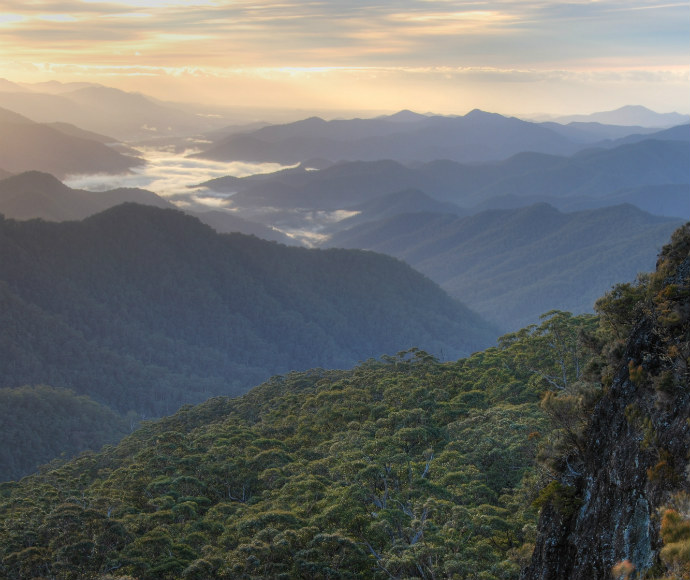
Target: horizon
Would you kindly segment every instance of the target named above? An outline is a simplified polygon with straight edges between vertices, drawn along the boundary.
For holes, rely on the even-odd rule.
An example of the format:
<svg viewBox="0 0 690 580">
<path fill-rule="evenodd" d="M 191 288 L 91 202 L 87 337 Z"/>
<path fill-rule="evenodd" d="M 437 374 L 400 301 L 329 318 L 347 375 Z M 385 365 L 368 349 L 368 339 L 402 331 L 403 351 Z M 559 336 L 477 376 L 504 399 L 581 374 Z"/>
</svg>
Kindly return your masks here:
<svg viewBox="0 0 690 580">
<path fill-rule="evenodd" d="M 29 93 L 59 96 L 63 95 L 67 96 L 73 91 L 88 87 L 95 87 L 115 90 L 127 94 L 140 96 L 152 102 L 196 112 L 200 117 L 217 118 L 239 126 L 259 123 L 278 124 L 298 122 L 310 118 L 320 118 L 327 121 L 337 120 L 370 119 L 389 117 L 403 113 L 431 117 L 462 117 L 476 111 L 508 117 L 513 117 L 532 122 L 571 122 L 570 118 L 581 117 L 580 121 L 589 121 L 588 117 L 626 111 L 646 112 L 658 115 L 676 115 L 690 116 L 690 106 L 687 113 L 683 109 L 669 110 L 659 110 L 637 102 L 630 102 L 608 109 L 594 109 L 583 112 L 573 111 L 560 113 L 543 111 L 519 112 L 502 111 L 476 105 L 470 106 L 465 110 L 454 112 L 416 109 L 408 106 L 396 109 L 351 108 L 321 108 L 254 106 L 244 105 L 233 106 L 198 100 L 167 99 L 141 90 L 124 88 L 111 84 L 93 81 L 61 81 L 56 79 L 34 82 L 22 82 L 0 77 L 0 93 L 12 93 L 16 88 Z M 673 124 L 663 125 L 651 124 L 642 126 L 664 128 Z M 616 124 L 632 126 L 636 123 L 621 123 Z"/>
<path fill-rule="evenodd" d="M 581 2 L 450 2 L 441 0 L 411 1 L 400 4 L 381 2 L 364 6 L 335 3 L 292 3 L 270 4 L 249 0 L 238 4 L 220 0 L 128 0 L 116 2 L 77 0 L 67 5 L 49 0 L 29 5 L 9 0 L 0 19 L 0 46 L 6 58 L 0 59 L 0 76 L 14 83 L 95 83 L 168 101 L 229 109 L 300 111 L 385 114 L 407 109 L 444 115 L 462 115 L 475 108 L 518 117 L 559 116 L 615 110 L 626 105 L 641 105 L 660 113 L 690 113 L 690 68 L 687 56 L 690 8 L 687 3 L 652 0 Z"/>
</svg>

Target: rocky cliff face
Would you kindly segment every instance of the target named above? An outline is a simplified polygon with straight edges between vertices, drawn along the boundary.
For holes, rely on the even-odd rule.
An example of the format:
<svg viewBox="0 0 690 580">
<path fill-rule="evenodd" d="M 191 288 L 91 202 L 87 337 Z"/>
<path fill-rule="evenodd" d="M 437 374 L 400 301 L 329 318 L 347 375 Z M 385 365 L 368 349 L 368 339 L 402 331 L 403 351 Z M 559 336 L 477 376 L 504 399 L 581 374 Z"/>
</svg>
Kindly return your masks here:
<svg viewBox="0 0 690 580">
<path fill-rule="evenodd" d="M 678 492 L 689 488 L 688 469 L 690 442 L 690 376 L 688 370 L 690 349 L 690 223 L 675 233 L 671 243 L 662 250 L 655 274 L 634 291 L 622 292 L 607 306 L 620 318 L 624 312 L 635 320 L 627 341 L 618 347 L 616 370 L 611 379 L 603 378 L 604 392 L 596 406 L 583 437 L 583 451 L 568 464 L 572 467 L 560 476 L 558 490 L 568 494 L 570 509 L 564 509 L 557 499 L 544 506 L 540 517 L 539 532 L 531 563 L 523 574 L 523 580 L 611 580 L 613 567 L 622 562 L 633 573 L 619 577 L 631 578 L 658 577 L 665 573 L 659 558 L 662 542 L 660 536 L 660 511 Z"/>
</svg>

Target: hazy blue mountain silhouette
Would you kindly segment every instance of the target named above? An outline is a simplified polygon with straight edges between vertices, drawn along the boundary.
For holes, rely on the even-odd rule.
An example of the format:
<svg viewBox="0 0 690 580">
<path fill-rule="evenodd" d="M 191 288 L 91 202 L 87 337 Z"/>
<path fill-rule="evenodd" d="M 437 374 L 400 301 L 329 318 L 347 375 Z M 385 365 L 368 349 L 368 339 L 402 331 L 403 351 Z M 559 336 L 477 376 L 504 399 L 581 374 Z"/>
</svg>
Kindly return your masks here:
<svg viewBox="0 0 690 580">
<path fill-rule="evenodd" d="M 684 187 L 690 184 L 690 141 L 648 138 L 641 141 L 625 143 L 613 148 L 590 148 L 569 157 L 534 152 L 520 153 L 503 161 L 483 164 L 463 164 L 443 159 L 409 167 L 393 160 L 345 162 L 336 164 L 319 171 L 307 171 L 301 167 L 273 174 L 243 178 L 220 178 L 200 184 L 218 192 L 233 192 L 233 204 L 240 208 L 272 207 L 290 209 L 306 207 L 325 210 L 352 209 L 383 196 L 409 189 L 416 189 L 439 201 L 451 202 L 465 209 L 481 210 L 490 207 L 515 207 L 545 200 L 563 208 L 590 208 L 629 202 L 654 213 L 655 188 L 671 186 L 664 192 L 663 215 L 687 217 L 683 195 Z M 661 134 L 674 136 L 683 132 L 681 127 Z M 653 197 L 644 198 L 645 190 Z"/>
<path fill-rule="evenodd" d="M 37 123 L 11 111 L 0 109 L 0 163 L 3 169 L 12 173 L 34 170 L 45 171 L 61 177 L 68 174 L 91 173 L 122 173 L 142 163 L 141 159 L 124 155 L 105 145 L 101 139 L 94 139 L 73 129 L 64 130 L 63 126 Z"/>
<path fill-rule="evenodd" d="M 327 246 L 366 249 L 384 253 L 403 259 L 438 283 L 452 295 L 461 296 L 466 303 L 489 319 L 510 331 L 537 321 L 540 314 L 554 308 L 578 312 L 590 311 L 596 299 L 617 282 L 633 280 L 638 272 L 653 268 L 657 251 L 682 221 L 654 216 L 629 204 L 571 213 L 563 213 L 544 203 L 510 210 L 491 210 L 465 217 L 433 213 L 399 215 L 386 219 L 362 224 L 336 234 L 327 242 Z"/>
</svg>

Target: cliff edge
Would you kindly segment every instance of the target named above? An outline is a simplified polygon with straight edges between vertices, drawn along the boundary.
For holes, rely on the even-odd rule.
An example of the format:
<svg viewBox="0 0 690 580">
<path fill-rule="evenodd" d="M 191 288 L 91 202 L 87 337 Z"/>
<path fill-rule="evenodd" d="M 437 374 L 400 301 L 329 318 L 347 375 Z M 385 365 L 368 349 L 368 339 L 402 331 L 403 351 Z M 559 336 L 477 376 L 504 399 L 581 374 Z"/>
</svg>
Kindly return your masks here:
<svg viewBox="0 0 690 580">
<path fill-rule="evenodd" d="M 522 574 L 523 580 L 600 580 L 615 578 L 686 578 L 689 540 L 684 538 L 680 556 L 672 558 L 664 547 L 662 520 L 670 508 L 683 522 L 688 520 L 688 471 L 690 440 L 690 223 L 674 233 L 670 244 L 664 247 L 658 259 L 656 272 L 641 279 L 637 285 L 619 285 L 597 303 L 600 314 L 610 329 L 611 339 L 602 349 L 602 394 L 595 406 L 577 451 L 562 461 L 568 468 L 562 470 L 553 489 L 557 491 L 543 506 L 532 561 Z"/>
</svg>

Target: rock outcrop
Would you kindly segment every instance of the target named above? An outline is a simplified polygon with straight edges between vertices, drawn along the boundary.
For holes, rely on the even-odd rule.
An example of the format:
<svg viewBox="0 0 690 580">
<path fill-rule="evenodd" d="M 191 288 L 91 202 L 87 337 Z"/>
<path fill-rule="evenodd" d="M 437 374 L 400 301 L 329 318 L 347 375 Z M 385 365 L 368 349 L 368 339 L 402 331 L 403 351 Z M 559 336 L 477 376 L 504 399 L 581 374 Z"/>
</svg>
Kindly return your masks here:
<svg viewBox="0 0 690 580">
<path fill-rule="evenodd" d="M 662 542 L 660 535 L 661 510 L 680 492 L 689 488 L 688 467 L 690 444 L 690 377 L 688 369 L 690 348 L 690 223 L 673 234 L 672 242 L 663 249 L 657 264 L 657 271 L 638 287 L 627 286 L 627 293 L 622 291 L 608 304 L 619 318 L 623 310 L 635 320 L 627 341 L 621 344 L 615 357 L 618 366 L 610 379 L 602 378 L 604 388 L 583 437 L 583 451 L 576 459 L 576 467 L 561 475 L 557 488 L 569 494 L 571 510 L 563 510 L 563 502 L 551 501 L 544 506 L 540 517 L 539 532 L 531 563 L 523 573 L 523 580 L 611 580 L 613 567 L 624 561 L 629 573 L 625 578 L 659 577 L 665 573 L 659 558 Z"/>
</svg>

